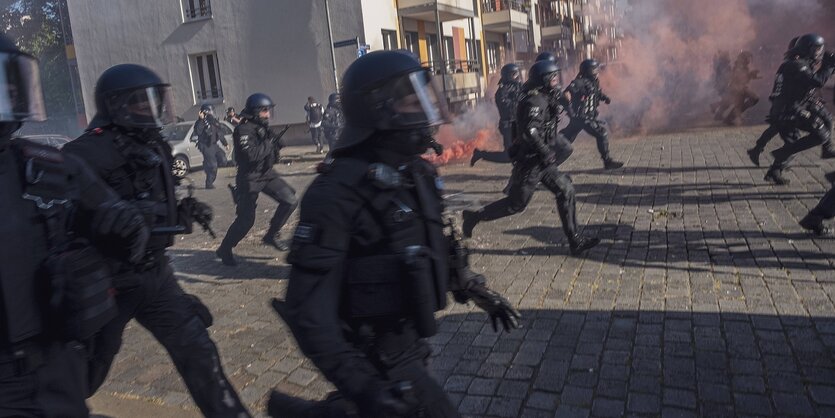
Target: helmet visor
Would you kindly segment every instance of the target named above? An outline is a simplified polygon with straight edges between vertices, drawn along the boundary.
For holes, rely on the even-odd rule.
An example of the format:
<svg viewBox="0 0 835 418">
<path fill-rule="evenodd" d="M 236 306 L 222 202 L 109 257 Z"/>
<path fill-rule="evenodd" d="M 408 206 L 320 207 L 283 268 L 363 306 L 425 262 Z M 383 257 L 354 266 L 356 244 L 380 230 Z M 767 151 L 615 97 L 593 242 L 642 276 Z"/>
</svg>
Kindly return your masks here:
<svg viewBox="0 0 835 418">
<path fill-rule="evenodd" d="M 436 126 L 444 123 L 444 114 L 440 97 L 428 73 L 424 71 L 418 71 L 407 74 L 393 82 L 391 91 L 392 107 L 394 114 L 392 118 L 392 129 L 406 129 Z"/>
<path fill-rule="evenodd" d="M 175 120 L 173 109 L 173 99 L 170 86 L 166 85 L 161 85 L 120 92 L 106 99 L 106 105 L 114 123 L 123 126 L 135 128 L 158 128 L 171 123 Z"/>
<path fill-rule="evenodd" d="M 0 91 L 0 121 L 46 121 L 46 114 L 44 100 L 41 87 L 38 62 L 35 58 L 20 53 L 0 53 L 0 80 L 4 84 Z"/>
</svg>

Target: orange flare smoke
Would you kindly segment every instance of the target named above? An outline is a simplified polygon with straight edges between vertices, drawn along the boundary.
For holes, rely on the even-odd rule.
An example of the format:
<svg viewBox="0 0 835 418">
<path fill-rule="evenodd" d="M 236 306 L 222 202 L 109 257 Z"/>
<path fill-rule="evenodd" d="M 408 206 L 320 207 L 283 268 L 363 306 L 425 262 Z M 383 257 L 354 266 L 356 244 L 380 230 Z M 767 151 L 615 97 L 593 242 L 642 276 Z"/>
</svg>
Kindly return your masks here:
<svg viewBox="0 0 835 418">
<path fill-rule="evenodd" d="M 493 135 L 492 131 L 488 129 L 482 129 L 477 132 L 473 138 L 467 139 L 450 138 L 450 135 L 439 135 L 438 142 L 443 145 L 444 149 L 442 155 L 430 154 L 425 154 L 424 158 L 437 166 L 443 165 L 455 162 L 466 161 L 472 156 L 474 149 L 483 147 L 490 139 Z"/>
</svg>

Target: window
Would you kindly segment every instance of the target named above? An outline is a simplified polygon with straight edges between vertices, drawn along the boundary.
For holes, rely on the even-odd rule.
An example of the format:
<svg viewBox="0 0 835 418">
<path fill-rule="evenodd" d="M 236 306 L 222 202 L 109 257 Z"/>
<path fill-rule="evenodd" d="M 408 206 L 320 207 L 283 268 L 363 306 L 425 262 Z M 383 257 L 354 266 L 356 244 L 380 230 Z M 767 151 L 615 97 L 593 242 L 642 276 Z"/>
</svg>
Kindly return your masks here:
<svg viewBox="0 0 835 418">
<path fill-rule="evenodd" d="M 405 32 L 405 48 L 414 54 L 419 55 L 419 47 L 418 32 Z"/>
<path fill-rule="evenodd" d="M 390 50 L 397 49 L 397 35 L 396 31 L 382 29 L 383 50 Z"/>
<path fill-rule="evenodd" d="M 190 56 L 191 73 L 195 99 L 195 103 L 199 103 L 203 101 L 215 99 L 222 99 L 223 97 L 220 79 L 220 73 L 217 59 L 216 52 L 211 52 Z"/>
<path fill-rule="evenodd" d="M 210 0 L 182 0 L 183 2 L 184 21 L 188 21 L 200 19 L 211 18 L 212 16 Z"/>
<path fill-rule="evenodd" d="M 436 72 L 443 70 L 440 62 L 441 58 L 437 35 L 433 34 L 427 34 L 427 46 L 431 65 Z"/>
<path fill-rule="evenodd" d="M 495 72 L 497 68 L 499 48 L 498 42 L 487 42 L 486 45 L 487 62 L 488 66 L 490 72 Z"/>
<path fill-rule="evenodd" d="M 444 49 L 447 62 L 446 63 L 446 68 L 448 72 L 453 72 L 457 69 L 455 64 L 456 58 L 454 48 L 454 43 L 453 38 L 449 36 L 444 36 Z"/>
</svg>

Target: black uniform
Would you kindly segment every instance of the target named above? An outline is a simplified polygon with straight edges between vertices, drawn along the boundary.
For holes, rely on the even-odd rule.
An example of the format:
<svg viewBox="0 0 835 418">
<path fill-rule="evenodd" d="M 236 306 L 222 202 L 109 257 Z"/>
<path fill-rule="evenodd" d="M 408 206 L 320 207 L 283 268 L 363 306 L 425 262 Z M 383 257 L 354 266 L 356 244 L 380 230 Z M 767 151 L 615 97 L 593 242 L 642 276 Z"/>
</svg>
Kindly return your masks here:
<svg viewBox="0 0 835 418">
<path fill-rule="evenodd" d="M 177 282 L 164 250 L 173 244 L 174 229 L 190 230 L 191 222 L 188 208 L 178 204 L 174 194 L 174 180 L 171 173 L 171 149 L 155 129 L 146 131 L 139 136 L 130 135 L 111 125 L 91 130 L 65 146 L 63 151 L 83 158 L 92 166 L 98 175 L 124 199 L 131 202 L 142 211 L 147 223 L 155 231 L 148 243 L 145 258 L 133 265 L 121 259 L 110 259 L 117 274 L 113 281 L 117 290 L 118 317 L 106 326 L 96 340 L 90 367 L 91 395 L 102 385 L 122 342 L 122 334 L 127 323 L 134 318 L 154 336 L 167 350 L 196 403 L 204 415 L 216 417 L 248 416 L 234 389 L 224 374 L 217 349 L 206 330 L 213 322 L 209 310 L 195 296 L 185 293 Z"/>
<path fill-rule="evenodd" d="M 341 106 L 340 104 L 329 103 L 327 109 L 325 110 L 324 117 L 322 124 L 324 135 L 328 143 L 328 147 L 329 151 L 333 149 L 337 140 L 338 140 L 345 125 L 345 121 Z"/>
<path fill-rule="evenodd" d="M 265 238 L 274 238 L 285 224 L 297 206 L 297 200 L 294 189 L 273 170 L 273 165 L 278 162 L 279 151 L 282 146 L 280 139 L 268 126 L 267 122 L 254 118 L 245 120 L 234 130 L 233 139 L 238 171 L 236 177 L 237 217 L 229 228 L 220 247 L 224 251 L 231 251 L 246 235 L 255 223 L 256 204 L 259 193 L 263 192 L 280 204 L 272 218 Z"/>
<path fill-rule="evenodd" d="M 812 231 L 817 235 L 822 236 L 833 234 L 832 228 L 823 226 L 823 221 L 835 218 L 835 182 L 831 187 L 819 202 L 800 222 L 801 226 Z M 827 178 L 835 178 L 835 172 L 827 174 Z"/>
<path fill-rule="evenodd" d="M 512 161 L 507 152 L 512 145 L 516 122 L 516 111 L 518 104 L 522 97 L 522 83 L 517 81 L 504 81 L 500 83 L 495 95 L 495 102 L 499 112 L 500 119 L 498 127 L 503 139 L 504 150 L 492 152 L 478 150 L 479 158 L 488 161 L 499 163 L 508 163 Z"/>
<path fill-rule="evenodd" d="M 440 124 L 438 103 L 430 100 L 439 96 L 432 89 L 431 79 L 414 56 L 395 51 L 378 51 L 357 60 L 345 73 L 342 91 L 347 121 L 346 132 L 331 155 L 333 159 L 308 189 L 301 203 L 300 220 L 287 261 L 292 264 L 285 306 L 275 300 L 274 305 L 290 327 L 302 351 L 336 387 L 339 394 L 319 403 L 303 402 L 274 391 L 267 410 L 272 416 L 315 417 L 346 417 L 353 408 L 361 417 L 459 417 L 438 383 L 427 372 L 427 362 L 431 352 L 424 340 L 437 332 L 434 312 L 444 308 L 448 290 L 461 302 L 471 300 L 488 312 L 495 323 L 500 319 L 505 329 L 517 328 L 519 315 L 506 299 L 484 286 L 484 278 L 469 271 L 465 249 L 454 236 L 445 234 L 440 182 L 433 166 L 419 156 L 434 144 L 429 129 Z"/>
<path fill-rule="evenodd" d="M 111 251 L 119 252 L 138 235 L 130 235 L 128 239 L 94 233 L 89 222 L 105 212 L 119 210 L 106 202 L 117 202 L 119 197 L 109 189 L 76 157 L 62 155 L 57 150 L 16 140 L 14 146 L 8 136 L 0 139 L 0 210 L 3 216 L 0 226 L 0 235 L 7 238 L 0 243 L 0 416 L 32 417 L 51 416 L 85 416 L 89 413 L 84 401 L 88 393 L 86 340 L 71 339 L 60 324 L 63 319 L 52 304 L 60 291 L 49 272 L 47 258 L 58 254 L 56 236 L 48 239 L 48 234 L 67 235 L 67 239 L 82 236 L 100 243 L 107 240 Z M 88 306 L 92 313 L 110 309 L 111 314 L 102 320 L 101 325 L 115 315 L 112 298 L 92 299 L 97 305 Z M 50 171 L 32 170 L 31 176 L 26 176 L 27 161 L 44 159 L 57 165 Z M 135 209 L 127 208 L 136 213 L 135 226 L 147 232 Z M 45 203 L 53 202 L 48 208 L 38 209 L 35 202 L 39 197 Z M 74 224 L 61 222 L 68 219 L 71 212 L 75 212 Z M 50 229 L 46 222 L 55 222 Z M 65 204 L 52 199 L 66 200 Z M 107 286 L 109 280 L 99 282 Z"/>
<path fill-rule="evenodd" d="M 604 94 L 600 86 L 599 80 L 583 77 L 578 77 L 570 83 L 566 90 L 571 94 L 571 101 L 567 109 L 570 117 L 569 125 L 560 132 L 569 142 L 573 143 L 581 131 L 585 131 L 596 139 L 598 150 L 604 163 L 612 160 L 609 151 L 608 133 L 604 122 L 598 119 L 599 114 L 598 109 L 600 101 L 610 101 L 609 97 Z"/>
<path fill-rule="evenodd" d="M 218 120 L 212 115 L 206 115 L 203 119 L 199 119 L 195 122 L 194 129 L 194 133 L 198 138 L 198 148 L 203 156 L 203 168 L 206 174 L 206 180 L 205 184 L 206 188 L 213 188 L 213 184 L 217 176 L 217 172 L 218 166 L 223 167 L 227 166 L 227 161 L 225 149 L 228 145 L 223 133 L 222 126 Z"/>
<path fill-rule="evenodd" d="M 786 182 L 781 176 L 782 170 L 786 168 L 793 159 L 795 154 L 820 144 L 824 146 L 824 150 L 831 148 L 831 115 L 814 96 L 815 92 L 825 84 L 833 72 L 835 63 L 826 62 L 815 72 L 813 68 L 814 63 L 811 59 L 791 58 L 784 62 L 778 70 L 771 96 L 772 105 L 769 117 L 778 129 L 781 136 L 786 143 L 783 147 L 773 152 L 775 158 L 765 179 L 773 179 L 780 184 Z M 801 137 L 801 131 L 807 132 L 807 136 Z"/>
<path fill-rule="evenodd" d="M 537 87 L 528 89 L 519 105 L 517 118 L 519 130 L 516 144 L 512 154 L 515 160 L 511 178 L 511 186 L 507 197 L 488 205 L 476 212 L 464 211 L 464 235 L 470 236 L 475 225 L 480 222 L 495 220 L 521 212 L 526 208 L 540 182 L 556 196 L 557 208 L 563 227 L 563 231 L 568 238 L 573 252 L 585 244 L 584 240 L 578 233 L 575 213 L 576 207 L 574 187 L 570 177 L 558 170 L 558 159 L 551 145 L 554 141 L 547 135 L 558 135 L 553 129 L 546 129 L 549 123 L 557 120 L 557 115 L 551 114 L 552 104 L 549 95 Z"/>
<path fill-rule="evenodd" d="M 324 114 L 324 110 L 321 104 L 315 102 L 313 103 L 308 103 L 303 106 L 306 113 L 306 117 L 313 144 L 316 146 L 316 152 L 321 153 L 323 149 L 322 138 L 322 125 Z"/>
</svg>

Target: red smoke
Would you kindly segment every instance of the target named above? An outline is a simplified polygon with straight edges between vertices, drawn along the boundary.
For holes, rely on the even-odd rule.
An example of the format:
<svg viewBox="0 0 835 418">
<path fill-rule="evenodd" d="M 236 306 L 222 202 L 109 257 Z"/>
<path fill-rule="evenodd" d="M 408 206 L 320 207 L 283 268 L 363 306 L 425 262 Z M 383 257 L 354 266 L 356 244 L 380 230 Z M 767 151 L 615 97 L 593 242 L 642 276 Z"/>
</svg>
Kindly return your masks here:
<svg viewBox="0 0 835 418">
<path fill-rule="evenodd" d="M 470 138 L 455 139 L 448 135 L 441 135 L 439 132 L 439 137 L 435 139 L 444 146 L 444 151 L 440 156 L 433 153 L 424 155 L 425 158 L 436 166 L 444 165 L 449 163 L 465 161 L 470 159 L 475 148 L 481 148 L 488 143 L 494 132 L 488 129 L 483 129 L 478 131 L 474 137 Z"/>
<path fill-rule="evenodd" d="M 769 105 L 766 99 L 772 84 L 774 74 L 790 39 L 806 32 L 831 33 L 831 23 L 821 18 L 822 5 L 833 1 L 793 0 L 633 0 L 621 3 L 623 14 L 618 23 L 624 34 L 619 50 L 618 61 L 611 63 L 601 76 L 601 86 L 613 100 L 612 106 L 602 106 L 600 110 L 618 132 L 650 132 L 704 125 L 713 123 L 708 106 L 718 98 L 713 86 L 713 59 L 718 50 L 729 51 L 732 61 L 743 49 L 754 53 L 753 69 L 759 69 L 763 78 L 750 85 L 760 96 L 762 102 L 747 113 L 747 121 L 761 123 Z"/>
</svg>

